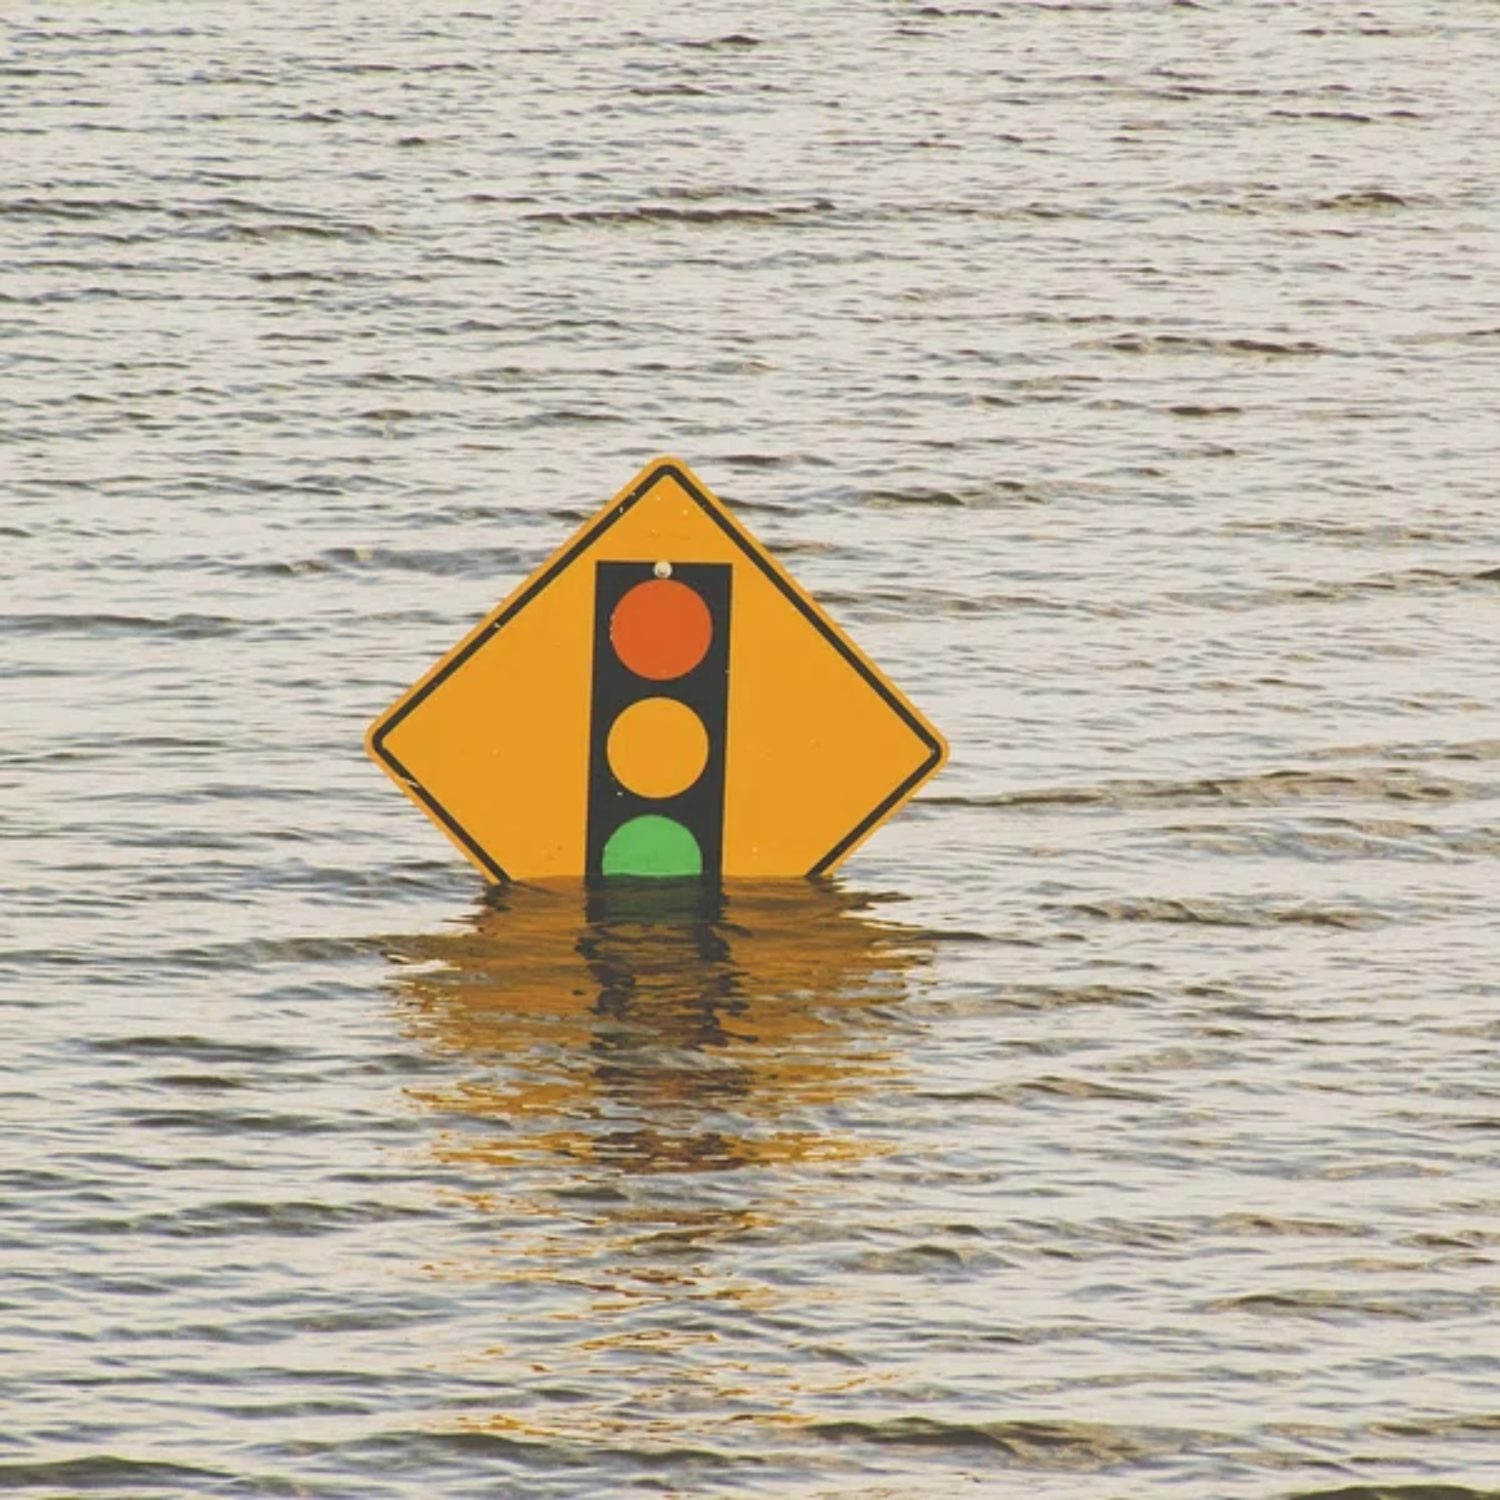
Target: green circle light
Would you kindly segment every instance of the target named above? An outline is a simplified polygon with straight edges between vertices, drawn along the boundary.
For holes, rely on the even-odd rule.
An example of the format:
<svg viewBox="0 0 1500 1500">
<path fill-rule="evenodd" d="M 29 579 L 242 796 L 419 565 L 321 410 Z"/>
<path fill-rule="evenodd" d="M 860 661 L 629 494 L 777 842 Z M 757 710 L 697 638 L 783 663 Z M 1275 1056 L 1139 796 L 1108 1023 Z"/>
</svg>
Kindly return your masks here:
<svg viewBox="0 0 1500 1500">
<path fill-rule="evenodd" d="M 631 819 L 616 829 L 604 846 L 601 863 L 604 876 L 685 877 L 701 875 L 703 868 L 702 852 L 692 833 L 678 821 L 655 814 L 647 814 Z"/>
</svg>

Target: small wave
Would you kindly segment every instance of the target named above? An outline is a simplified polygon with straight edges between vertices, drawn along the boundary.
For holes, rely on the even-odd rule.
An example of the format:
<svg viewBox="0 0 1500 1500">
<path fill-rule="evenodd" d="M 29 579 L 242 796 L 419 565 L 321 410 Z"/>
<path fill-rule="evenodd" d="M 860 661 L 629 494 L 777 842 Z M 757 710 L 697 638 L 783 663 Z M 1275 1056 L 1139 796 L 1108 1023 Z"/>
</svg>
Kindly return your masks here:
<svg viewBox="0 0 1500 1500">
<path fill-rule="evenodd" d="M 232 223 L 220 224 L 196 232 L 196 237 L 212 241 L 241 241 L 262 242 L 305 238 L 323 240 L 366 240 L 378 238 L 380 232 L 370 225 L 359 223 L 317 223 L 293 221 L 273 221 L 253 224 Z"/>
<path fill-rule="evenodd" d="M 361 120 L 385 123 L 396 123 L 401 117 L 386 111 L 367 109 L 355 109 L 328 108 L 302 111 L 290 117 L 297 124 L 337 124 Z M 278 118 L 289 118 L 283 115 Z"/>
<path fill-rule="evenodd" d="M 1371 1231 L 1364 1224 L 1351 1224 L 1329 1221 L 1293 1218 L 1243 1212 L 1225 1214 L 1215 1220 L 1212 1226 L 1215 1232 L 1237 1235 L 1249 1235 L 1357 1237 L 1368 1235 Z"/>
<path fill-rule="evenodd" d="M 752 48 L 763 45 L 762 39 L 750 34 L 737 32 L 710 39 L 691 39 L 682 41 L 677 45 L 690 50 L 736 50 Z"/>
<path fill-rule="evenodd" d="M 146 1485 L 152 1486 L 212 1482 L 216 1485 L 233 1483 L 235 1476 L 227 1471 L 173 1463 L 123 1458 L 103 1454 L 53 1462 L 29 1463 L 0 1463 L 0 1489 L 27 1487 L 98 1488 L 131 1488 Z"/>
<path fill-rule="evenodd" d="M 978 931 L 959 929 L 945 929 L 925 927 L 914 927 L 906 930 L 912 939 L 927 942 L 947 944 L 987 944 L 997 941 L 990 934 Z"/>
<path fill-rule="evenodd" d="M 488 1495 L 546 1493 L 541 1487 L 507 1487 L 498 1476 L 538 1468 L 555 1469 L 559 1461 L 558 1445 L 540 1429 L 513 1423 L 512 1431 L 535 1431 L 539 1436 L 520 1437 L 490 1428 L 506 1418 L 458 1415 L 450 1429 L 386 1429 L 362 1440 L 362 1453 L 372 1458 L 388 1456 L 397 1472 L 421 1473 L 424 1466 L 439 1466 L 459 1457 L 485 1461 L 492 1465 L 479 1492 Z M 738 1470 L 767 1461 L 741 1452 L 724 1452 L 706 1446 L 657 1442 L 616 1444 L 591 1440 L 588 1455 L 595 1464 L 654 1470 L 679 1466 L 698 1470 L 722 1468 Z M 343 1457 L 348 1440 L 305 1438 L 298 1442 L 298 1453 L 312 1460 Z M 590 1493 L 618 1493 L 614 1485 Z M 659 1482 L 653 1478 L 648 1487 L 662 1494 Z"/>
<path fill-rule="evenodd" d="M 1222 528 L 1227 534 L 1257 537 L 1272 534 L 1301 541 L 1333 543 L 1339 547 L 1403 547 L 1415 542 L 1448 544 L 1470 548 L 1474 541 L 1471 527 L 1462 523 L 1436 523 L 1432 521 L 1364 521 L 1324 516 L 1312 517 L 1301 516 L 1230 521 Z"/>
<path fill-rule="evenodd" d="M 562 407 L 537 412 L 519 421 L 514 425 L 523 430 L 587 424 L 615 424 L 627 422 L 628 418 L 618 411 L 592 410 L 580 407 Z"/>
<path fill-rule="evenodd" d="M 1397 761 L 1451 761 L 1484 762 L 1500 760 L 1500 739 L 1478 739 L 1354 745 L 1328 747 L 1312 753 L 1310 758 L 1337 761 L 1374 756 L 1381 756 Z"/>
<path fill-rule="evenodd" d="M 961 493 L 952 490 L 916 486 L 904 489 L 875 489 L 865 492 L 862 500 L 875 505 L 909 505 L 951 507 L 963 507 L 970 503 Z"/>
<path fill-rule="evenodd" d="M 1062 1099 L 1076 1101 L 1098 1101 L 1128 1103 L 1154 1103 L 1159 1097 L 1148 1092 L 1129 1089 L 1084 1078 L 1059 1075 L 1045 1075 L 1013 1084 L 971 1089 L 923 1092 L 918 1097 L 948 1105 L 976 1103 L 996 1103 L 1019 1106 L 1035 1100 Z"/>
<path fill-rule="evenodd" d="M 1308 357 L 1331 352 L 1327 347 L 1310 340 L 1283 341 L 1245 336 L 1223 338 L 1169 334 L 1130 333 L 1088 342 L 1083 346 L 1133 354 L 1203 354 L 1256 357 Z"/>
<path fill-rule="evenodd" d="M 1202 925 L 1219 927 L 1256 928 L 1288 925 L 1356 929 L 1377 925 L 1386 919 L 1374 910 L 1317 906 L 1279 906 L 1272 903 L 1219 901 L 1208 898 L 1170 898 L 1162 897 L 1083 902 L 1064 909 L 1069 913 L 1111 921 Z"/>
<path fill-rule="evenodd" d="M 882 1420 L 852 1420 L 808 1424 L 810 1433 L 831 1440 L 955 1449 L 982 1449 L 1004 1455 L 1021 1467 L 1089 1473 L 1186 1449 L 1196 1437 L 1078 1422 L 1040 1421 L 948 1422 L 926 1417 L 912 1416 Z"/>
<path fill-rule="evenodd" d="M 707 97 L 713 93 L 710 89 L 682 82 L 657 85 L 635 85 L 628 90 L 631 96 L 643 98 L 684 98 Z"/>
<path fill-rule="evenodd" d="M 153 212 L 158 211 L 158 205 L 146 200 L 103 198 L 84 198 L 48 197 L 44 198 L 19 198 L 0 202 L 0 218 L 82 221 L 114 217 L 121 214 Z"/>
<path fill-rule="evenodd" d="M 965 1270 L 984 1257 L 973 1251 L 936 1243 L 920 1243 L 889 1250 L 874 1249 L 861 1252 L 851 1262 L 852 1268 L 860 1273 L 929 1276 L 941 1276 L 945 1273 Z"/>
<path fill-rule="evenodd" d="M 1148 1092 L 1124 1088 L 1084 1078 L 1055 1075 L 1047 1075 L 1018 1085 L 1015 1091 L 1018 1097 L 1035 1096 L 1076 1100 L 1096 1100 L 1126 1102 L 1154 1102 L 1157 1096 Z"/>
<path fill-rule="evenodd" d="M 195 1131 L 228 1138 L 265 1136 L 306 1136 L 339 1134 L 344 1127 L 329 1118 L 305 1113 L 256 1112 L 221 1108 L 185 1109 L 154 1109 L 120 1110 L 116 1117 L 122 1129 Z"/>
<path fill-rule="evenodd" d="M 330 62 L 323 64 L 324 70 L 332 74 L 356 76 L 395 74 L 405 71 L 405 64 L 368 61 L 361 62 Z"/>
<path fill-rule="evenodd" d="M 542 225 L 614 225 L 618 224 L 751 225 L 786 224 L 831 212 L 835 206 L 831 200 L 818 199 L 810 203 L 761 208 L 740 206 L 718 207 L 681 207 L 668 204 L 652 204 L 619 209 L 575 210 L 548 210 L 524 216 L 526 222 Z"/>
<path fill-rule="evenodd" d="M 268 1043 L 227 1042 L 186 1034 L 150 1034 L 141 1036 L 105 1038 L 81 1043 L 90 1051 L 110 1056 L 119 1055 L 130 1057 L 166 1057 L 209 1064 L 285 1061 L 297 1055 L 296 1048 Z"/>
<path fill-rule="evenodd" d="M 1396 593 L 1425 593 L 1500 582 L 1500 567 L 1474 570 L 1436 568 L 1423 566 L 1358 579 L 1314 581 L 1285 588 L 1265 590 L 1257 596 L 1265 602 L 1339 602 L 1362 596 Z"/>
<path fill-rule="evenodd" d="M 1373 209 L 1400 208 L 1410 206 L 1411 200 L 1387 189 L 1372 188 L 1344 192 L 1316 201 L 1315 206 L 1322 210 L 1345 211 L 1357 211 Z"/>
<path fill-rule="evenodd" d="M 1369 1431 L 1382 1436 L 1417 1437 L 1446 1437 L 1468 1434 L 1500 1434 L 1500 1413 L 1483 1413 L 1448 1417 L 1391 1419 L 1372 1424 Z"/>
<path fill-rule="evenodd" d="M 1492 1230 L 1473 1228 L 1465 1228 L 1448 1231 L 1422 1231 L 1406 1237 L 1401 1243 L 1423 1248 L 1447 1251 L 1487 1248 L 1500 1248 L 1500 1229 Z"/>
<path fill-rule="evenodd" d="M 1319 860 L 1379 858 L 1425 860 L 1500 856 L 1500 832 L 1484 827 L 1444 827 L 1389 819 L 1369 820 L 1330 817 L 1312 819 L 1306 826 L 1288 827 L 1281 823 L 1198 824 L 1170 829 L 1193 847 L 1228 855 L 1253 854 Z"/>
<path fill-rule="evenodd" d="M 249 563 L 231 563 L 220 565 L 224 571 L 279 576 L 299 576 L 337 571 L 372 570 L 414 573 L 433 576 L 484 575 L 507 577 L 522 569 L 528 558 L 514 548 L 467 548 L 460 550 L 407 550 L 353 546 L 341 546 L 327 549 L 314 557 Z"/>
<path fill-rule="evenodd" d="M 1317 197 L 1302 197 L 1270 189 L 1253 190 L 1218 204 L 1226 211 L 1254 216 L 1273 214 L 1370 214 L 1416 207 L 1428 201 L 1414 195 L 1403 195 L 1382 187 L 1349 190 Z M 1285 111 L 1282 117 L 1346 124 L 1372 123 L 1371 119 L 1353 112 L 1313 111 L 1296 113 Z M 1408 118 L 1393 112 L 1392 118 Z"/>
<path fill-rule="evenodd" d="M 1260 1292 L 1218 1299 L 1208 1304 L 1209 1311 L 1218 1312 L 1239 1312 L 1262 1316 L 1305 1318 L 1323 1321 L 1376 1318 L 1400 1321 L 1420 1321 L 1433 1316 L 1451 1316 L 1467 1309 L 1468 1301 L 1457 1297 L 1444 1299 L 1436 1306 L 1430 1293 L 1424 1295 L 1425 1307 L 1410 1302 L 1328 1289 L 1308 1289 L 1288 1292 Z"/>
<path fill-rule="evenodd" d="M 1002 10 L 970 6 L 944 7 L 930 4 L 924 5 L 913 13 L 919 17 L 926 19 L 970 19 L 1001 20 L 1008 19 Z"/>
<path fill-rule="evenodd" d="M 300 269 L 284 270 L 260 270 L 247 273 L 252 281 L 268 284 L 297 283 L 314 283 L 340 285 L 365 279 L 366 273 L 342 268 L 334 271 L 317 271 Z"/>
<path fill-rule="evenodd" d="M 1308 110 L 1304 111 L 1281 109 L 1270 110 L 1271 117 L 1276 118 L 1364 124 L 1372 123 L 1374 117 L 1368 114 L 1352 111 L 1322 110 Z"/>
<path fill-rule="evenodd" d="M 1500 1490 L 1488 1489 L 1483 1490 L 1453 1484 L 1416 1482 L 1408 1484 L 1357 1484 L 1331 1489 L 1298 1492 L 1289 1500 L 1500 1500 Z"/>
<path fill-rule="evenodd" d="M 819 602 L 837 609 L 858 609 L 868 614 L 889 612 L 901 617 L 913 617 L 926 613 L 937 615 L 994 618 L 1008 611 L 1038 609 L 1053 612 L 1071 612 L 1094 613 L 1112 608 L 1087 601 L 1060 602 L 1033 595 L 993 595 L 976 597 L 932 589 L 911 588 L 903 590 L 819 591 Z M 781 547 L 777 550 L 784 556 L 793 549 Z"/>
<path fill-rule="evenodd" d="M 76 1221 L 69 1226 L 72 1233 L 108 1236 L 124 1233 L 168 1239 L 205 1239 L 262 1235 L 289 1238 L 314 1237 L 365 1224 L 379 1224 L 426 1217 L 425 1210 L 374 1201 L 359 1203 L 324 1203 L 313 1201 L 229 1201 L 189 1206 L 173 1211 Z"/>
<path fill-rule="evenodd" d="M 784 467 L 790 464 L 809 462 L 809 456 L 742 452 L 724 455 L 721 460 L 725 465 L 764 470 Z"/>
<path fill-rule="evenodd" d="M 1136 1005 L 1152 999 L 1154 991 L 1110 985 L 1101 983 L 1069 986 L 1011 984 L 1002 986 L 991 995 L 986 995 L 986 1010 L 1000 1008 L 1021 1011 L 1040 1011 L 1092 1005 Z"/>
<path fill-rule="evenodd" d="M 64 970 L 89 969 L 102 983 L 109 979 L 131 979 L 135 970 L 161 975 L 176 972 L 219 974 L 225 972 L 258 970 L 268 965 L 338 964 L 386 952 L 388 943 L 380 937 L 356 938 L 292 937 L 217 944 L 163 948 L 139 953 L 103 954 L 98 947 L 61 946 L 0 950 L 0 960 L 19 969 Z M 411 878 L 386 873 L 386 886 L 412 884 Z M 449 873 L 448 867 L 435 861 L 430 870 L 440 878 Z M 122 1043 L 124 1047 L 152 1045 L 150 1037 L 142 1041 Z M 187 792 L 181 800 L 190 801 L 200 793 Z M 304 795 L 312 797 L 327 795 L 314 789 Z M 193 1056 L 192 1050 L 183 1050 L 180 1055 Z"/>
<path fill-rule="evenodd" d="M 38 614 L 0 616 L 0 631 L 26 636 L 59 635 L 97 636 L 130 635 L 150 635 L 186 639 L 198 639 L 231 636 L 242 630 L 246 622 L 225 617 L 188 614 L 166 617 L 132 616 L 108 614 Z"/>
<path fill-rule="evenodd" d="M 1346 773 L 1291 770 L 1180 781 L 1122 780 L 1090 786 L 1033 789 L 983 795 L 926 795 L 924 805 L 987 808 L 1105 807 L 1123 810 L 1162 806 L 1186 808 L 1200 806 L 1264 807 L 1311 801 L 1349 800 L 1447 803 L 1482 795 L 1472 783 L 1399 767 L 1377 767 Z"/>
</svg>

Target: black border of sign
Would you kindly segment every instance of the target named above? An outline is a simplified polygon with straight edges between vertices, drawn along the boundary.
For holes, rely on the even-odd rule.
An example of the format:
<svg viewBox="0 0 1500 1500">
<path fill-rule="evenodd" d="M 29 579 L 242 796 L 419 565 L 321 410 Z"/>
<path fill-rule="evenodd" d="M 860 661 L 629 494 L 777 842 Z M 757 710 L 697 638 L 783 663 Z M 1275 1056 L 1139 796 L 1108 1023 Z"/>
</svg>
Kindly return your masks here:
<svg viewBox="0 0 1500 1500">
<path fill-rule="evenodd" d="M 943 762 L 942 743 L 842 636 L 830 627 L 781 573 L 736 528 L 684 470 L 672 462 L 653 466 L 644 479 L 581 533 L 572 545 L 527 587 L 474 639 L 371 733 L 370 748 L 500 883 L 513 883 L 513 878 L 478 844 L 385 745 L 385 739 L 423 701 L 487 643 L 565 569 L 664 478 L 672 477 L 698 506 L 824 638 L 930 750 L 924 762 L 824 854 L 806 874 L 810 878 L 823 874 L 853 845 L 857 843 Z"/>
</svg>

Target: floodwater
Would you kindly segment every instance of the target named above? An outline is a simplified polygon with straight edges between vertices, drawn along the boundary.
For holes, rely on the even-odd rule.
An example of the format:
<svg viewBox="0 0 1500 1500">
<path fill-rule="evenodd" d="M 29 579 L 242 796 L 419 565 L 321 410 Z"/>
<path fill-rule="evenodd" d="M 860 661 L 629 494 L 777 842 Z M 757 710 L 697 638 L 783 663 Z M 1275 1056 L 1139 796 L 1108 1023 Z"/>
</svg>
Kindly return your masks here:
<svg viewBox="0 0 1500 1500">
<path fill-rule="evenodd" d="M 1029 0 L 564 5 L 62 2 L 10 7 L 0 86 L 0 632 L 0 1027 L 0 1490 L 59 1496 L 911 1496 L 1476 1497 L 1500 1489 L 1500 654 L 1500 214 L 1500 15 L 1490 0 Z M 362 755 L 365 724 L 656 452 L 694 464 L 952 739 L 951 767 L 828 884 L 743 889 L 645 913 L 554 888 L 495 895 Z"/>
</svg>

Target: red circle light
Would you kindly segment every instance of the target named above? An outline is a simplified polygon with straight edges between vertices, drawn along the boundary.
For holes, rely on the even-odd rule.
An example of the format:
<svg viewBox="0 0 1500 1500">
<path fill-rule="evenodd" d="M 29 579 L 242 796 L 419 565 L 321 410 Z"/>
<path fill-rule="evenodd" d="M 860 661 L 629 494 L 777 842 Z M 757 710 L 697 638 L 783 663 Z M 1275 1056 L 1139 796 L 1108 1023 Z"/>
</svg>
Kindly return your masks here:
<svg viewBox="0 0 1500 1500">
<path fill-rule="evenodd" d="M 712 615 L 700 594 L 684 583 L 670 579 L 651 579 L 635 585 L 617 603 L 610 619 L 610 639 L 618 658 L 636 675 L 656 681 L 674 680 L 700 664 L 711 642 L 713 631 Z"/>
</svg>

